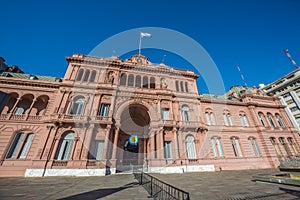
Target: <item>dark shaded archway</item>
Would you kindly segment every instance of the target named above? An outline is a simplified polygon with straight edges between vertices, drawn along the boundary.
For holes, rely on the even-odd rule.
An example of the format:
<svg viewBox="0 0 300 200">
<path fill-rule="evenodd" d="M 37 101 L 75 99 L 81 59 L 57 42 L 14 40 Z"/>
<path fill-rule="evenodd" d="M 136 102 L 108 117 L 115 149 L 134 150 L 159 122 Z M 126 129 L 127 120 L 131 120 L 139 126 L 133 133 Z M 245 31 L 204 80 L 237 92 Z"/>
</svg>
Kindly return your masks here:
<svg viewBox="0 0 300 200">
<path fill-rule="evenodd" d="M 132 165 L 144 165 L 144 160 L 145 154 L 147 151 L 147 144 L 146 146 L 149 131 L 150 119 L 149 113 L 148 109 L 144 106 L 139 104 L 131 104 L 122 112 L 121 117 L 120 135 L 119 135 L 117 159 L 118 159 L 117 164 L 117 171 L 124 171 L 129 170 Z M 137 135 L 138 141 L 136 145 L 130 144 L 129 139 L 132 135 Z"/>
</svg>

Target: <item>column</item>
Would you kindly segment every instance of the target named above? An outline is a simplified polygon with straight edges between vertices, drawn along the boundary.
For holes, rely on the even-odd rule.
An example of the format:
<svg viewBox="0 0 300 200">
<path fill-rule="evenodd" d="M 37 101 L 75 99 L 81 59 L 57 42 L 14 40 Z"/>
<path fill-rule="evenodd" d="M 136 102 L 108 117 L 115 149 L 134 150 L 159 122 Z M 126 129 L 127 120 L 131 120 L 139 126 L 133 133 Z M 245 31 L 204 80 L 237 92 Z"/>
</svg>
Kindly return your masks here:
<svg viewBox="0 0 300 200">
<path fill-rule="evenodd" d="M 23 100 L 21 98 L 17 98 L 17 100 L 12 108 L 9 112 L 11 113 L 9 114 L 13 114 L 14 111 L 19 102 L 19 101 Z"/>
<path fill-rule="evenodd" d="M 158 159 L 164 159 L 164 144 L 163 133 L 163 129 L 162 129 L 158 131 L 157 140 L 157 145 L 158 149 L 157 147 L 158 157 L 157 155 Z"/>
<path fill-rule="evenodd" d="M 258 113 L 255 112 L 255 106 L 250 106 L 247 108 L 249 108 L 253 121 L 254 119 L 255 125 L 253 126 L 261 126 L 261 124 L 259 120 L 258 119 Z"/>
<path fill-rule="evenodd" d="M 178 138 L 179 142 L 178 140 L 179 152 L 178 150 L 179 154 L 179 159 L 185 159 L 185 154 L 184 143 L 185 141 L 183 140 L 182 133 L 183 135 L 182 131 L 178 131 Z"/>
<path fill-rule="evenodd" d="M 52 146 L 50 149 L 49 155 L 51 155 L 50 158 L 50 159 L 54 159 L 56 153 L 59 143 L 60 137 L 57 137 L 57 135 L 54 139 Z"/>
<path fill-rule="evenodd" d="M 149 143 L 148 154 L 148 158 L 150 159 L 154 159 L 155 157 L 155 131 L 152 131 L 152 133 L 149 137 Z"/>
<path fill-rule="evenodd" d="M 38 100 L 34 99 L 33 99 L 31 104 L 27 112 L 25 113 L 28 115 L 29 115 L 35 102 Z"/>
<path fill-rule="evenodd" d="M 50 102 L 50 100 L 48 100 L 47 103 L 47 105 L 46 105 L 42 114 L 43 115 L 45 115 L 49 106 Z M 39 113 L 39 115 L 40 115 L 40 114 Z"/>
<path fill-rule="evenodd" d="M 178 157 L 179 149 L 178 142 L 177 129 L 175 128 L 173 128 L 173 134 L 174 138 L 173 140 L 174 142 L 172 146 L 174 146 L 171 148 L 173 148 L 172 152 L 173 156 L 173 159 L 176 160 L 180 157 Z"/>
<path fill-rule="evenodd" d="M 116 127 L 115 131 L 115 135 L 113 144 L 113 148 L 112 159 L 116 159 L 116 157 L 118 146 L 118 139 L 120 128 L 118 127 Z"/>
<path fill-rule="evenodd" d="M 105 132 L 105 136 L 104 147 L 103 151 L 102 160 L 107 159 L 108 159 L 107 153 L 108 151 L 109 145 L 108 147 L 109 143 L 109 136 L 111 128 L 111 127 L 112 126 L 108 125 Z"/>
</svg>

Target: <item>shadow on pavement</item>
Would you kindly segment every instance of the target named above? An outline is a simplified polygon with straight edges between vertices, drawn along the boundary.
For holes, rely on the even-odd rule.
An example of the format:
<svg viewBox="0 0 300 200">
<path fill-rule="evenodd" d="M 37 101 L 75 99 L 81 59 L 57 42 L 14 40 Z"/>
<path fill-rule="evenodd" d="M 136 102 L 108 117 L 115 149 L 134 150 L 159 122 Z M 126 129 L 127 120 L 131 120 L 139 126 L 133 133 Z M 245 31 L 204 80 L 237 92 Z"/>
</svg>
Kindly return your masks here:
<svg viewBox="0 0 300 200">
<path fill-rule="evenodd" d="M 293 195 L 297 197 L 300 197 L 300 191 L 298 190 L 289 189 L 285 188 L 279 187 L 279 189 L 289 194 Z"/>
<path fill-rule="evenodd" d="M 92 200 L 105 197 L 118 192 L 124 190 L 128 188 L 134 187 L 138 187 L 140 185 L 136 182 L 132 182 L 123 186 L 115 188 L 106 188 L 94 190 L 87 192 L 74 195 L 66 197 L 60 198 L 62 200 L 62 199 L 71 200 L 79 199 Z"/>
</svg>

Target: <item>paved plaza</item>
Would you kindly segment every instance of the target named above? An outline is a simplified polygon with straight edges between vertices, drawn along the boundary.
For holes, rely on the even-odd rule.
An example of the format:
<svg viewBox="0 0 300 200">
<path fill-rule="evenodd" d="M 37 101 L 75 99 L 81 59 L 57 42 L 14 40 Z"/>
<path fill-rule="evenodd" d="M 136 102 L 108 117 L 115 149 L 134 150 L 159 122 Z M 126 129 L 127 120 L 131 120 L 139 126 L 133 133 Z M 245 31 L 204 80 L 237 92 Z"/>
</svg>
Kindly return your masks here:
<svg viewBox="0 0 300 200">
<path fill-rule="evenodd" d="M 33 178 L 0 178 L 0 200 L 9 199 L 85 199 L 89 200 L 96 199 L 149 199 L 146 191 L 137 183 L 132 174 L 119 174 L 102 177 L 55 177 Z M 233 200 L 250 199 L 268 200 L 273 199 L 293 200 L 300 199 L 300 189 L 299 187 L 251 181 L 253 175 L 275 173 L 279 171 L 273 169 L 271 170 L 258 170 L 236 171 L 209 172 L 195 173 L 171 174 L 152 174 L 156 177 L 166 182 L 184 190 L 190 193 L 192 200 L 199 199 Z"/>
<path fill-rule="evenodd" d="M 275 174 L 280 172 L 275 169 L 269 169 L 267 170 L 254 170 L 232 171 L 213 172 L 203 173 L 195 173 L 173 174 L 172 175 L 166 174 L 156 174 L 155 176 L 160 179 L 187 192 L 189 192 L 192 200 L 200 199 L 233 200 L 255 199 L 262 200 L 293 200 L 300 199 L 300 187 L 290 186 L 279 184 L 274 184 L 262 182 L 256 182 L 252 181 L 252 176 L 259 175 Z"/>
</svg>

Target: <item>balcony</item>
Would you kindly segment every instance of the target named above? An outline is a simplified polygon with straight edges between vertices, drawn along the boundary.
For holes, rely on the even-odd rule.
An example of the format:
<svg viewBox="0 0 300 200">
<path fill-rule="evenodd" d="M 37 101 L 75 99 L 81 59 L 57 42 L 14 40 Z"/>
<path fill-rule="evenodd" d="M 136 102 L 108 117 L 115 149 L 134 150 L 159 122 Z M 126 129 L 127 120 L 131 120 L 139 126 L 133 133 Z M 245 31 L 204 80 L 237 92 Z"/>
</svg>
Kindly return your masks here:
<svg viewBox="0 0 300 200">
<path fill-rule="evenodd" d="M 203 125 L 202 125 L 197 121 L 180 121 L 179 123 L 179 127 L 185 129 L 197 130 L 200 129 L 207 129 L 207 127 Z"/>
<path fill-rule="evenodd" d="M 106 116 L 95 116 L 94 119 L 95 121 L 101 124 L 112 124 L 112 117 Z"/>
<path fill-rule="evenodd" d="M 88 160 L 86 164 L 86 166 L 93 167 L 105 167 L 106 166 L 105 162 L 106 164 L 106 160 Z"/>
<path fill-rule="evenodd" d="M 166 127 L 172 127 L 176 125 L 176 122 L 173 120 L 162 120 L 163 122 L 163 126 Z"/>
</svg>

